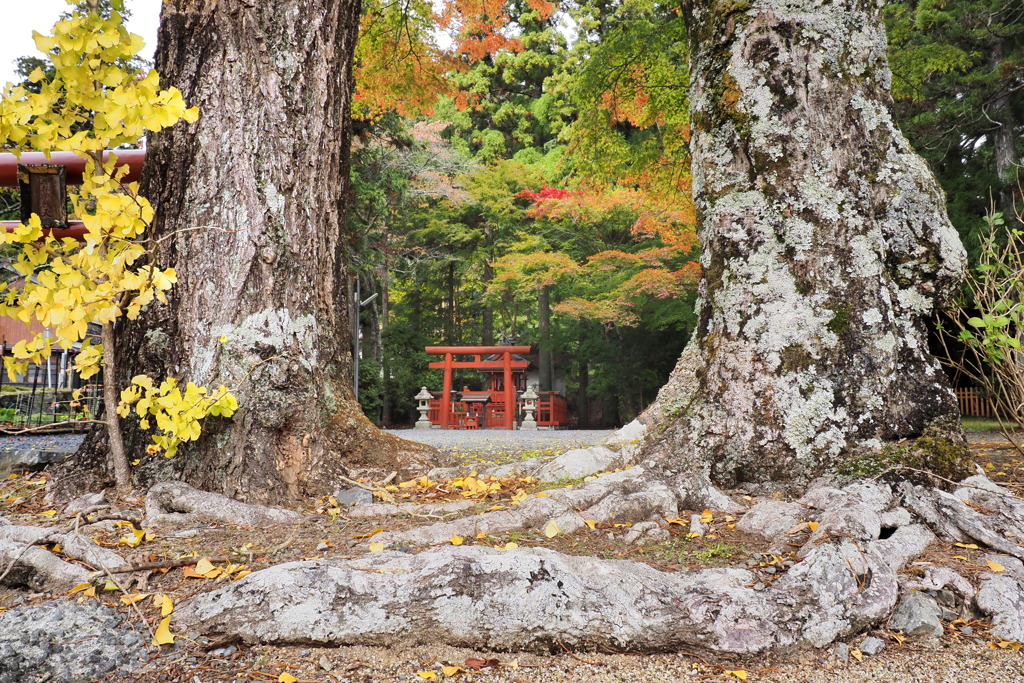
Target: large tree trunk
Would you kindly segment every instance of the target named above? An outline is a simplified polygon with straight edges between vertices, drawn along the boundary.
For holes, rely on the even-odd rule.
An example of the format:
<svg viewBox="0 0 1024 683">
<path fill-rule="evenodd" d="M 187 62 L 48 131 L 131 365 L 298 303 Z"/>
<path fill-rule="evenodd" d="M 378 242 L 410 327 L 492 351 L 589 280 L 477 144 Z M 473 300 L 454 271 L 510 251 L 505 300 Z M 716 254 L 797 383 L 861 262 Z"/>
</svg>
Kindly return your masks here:
<svg viewBox="0 0 1024 683">
<path fill-rule="evenodd" d="M 965 253 L 945 213 L 944 196 L 926 165 L 912 150 L 890 117 L 885 35 L 877 3 L 863 0 L 840 3 L 685 2 L 691 41 L 691 92 L 693 184 L 703 251 L 698 330 L 671 383 L 686 390 L 664 392 L 658 408 L 667 427 L 664 439 L 648 451 L 685 459 L 674 467 L 708 470 L 714 482 L 728 486 L 786 481 L 797 485 L 871 455 L 893 456 L 887 445 L 939 428 L 939 444 L 955 472 L 966 462 L 955 399 L 945 375 L 927 349 L 925 322 L 942 296 L 956 285 L 965 267 Z"/>
<path fill-rule="evenodd" d="M 345 466 L 393 467 L 405 443 L 376 432 L 353 399 L 343 211 L 348 179 L 352 57 L 358 30 L 359 0 L 291 0 L 285 3 L 167 1 L 163 6 L 156 62 L 165 84 L 177 86 L 202 113 L 196 125 L 174 127 L 150 139 L 142 189 L 156 208 L 155 236 L 161 240 L 159 262 L 176 269 L 179 279 L 167 308 L 151 310 L 140 325 L 128 326 L 120 351 L 126 378 L 141 372 L 215 386 L 222 383 L 234 388 L 241 407 L 232 420 L 208 419 L 203 438 L 182 448 L 172 464 L 195 486 L 250 500 L 273 500 L 331 492 Z M 135 430 L 129 436 L 134 458 L 143 454 L 149 435 Z"/>
<path fill-rule="evenodd" d="M 538 342 L 539 390 L 543 392 L 553 391 L 553 357 L 551 335 L 551 322 L 550 287 L 541 287 L 538 291 L 538 327 L 539 337 Z"/>
</svg>

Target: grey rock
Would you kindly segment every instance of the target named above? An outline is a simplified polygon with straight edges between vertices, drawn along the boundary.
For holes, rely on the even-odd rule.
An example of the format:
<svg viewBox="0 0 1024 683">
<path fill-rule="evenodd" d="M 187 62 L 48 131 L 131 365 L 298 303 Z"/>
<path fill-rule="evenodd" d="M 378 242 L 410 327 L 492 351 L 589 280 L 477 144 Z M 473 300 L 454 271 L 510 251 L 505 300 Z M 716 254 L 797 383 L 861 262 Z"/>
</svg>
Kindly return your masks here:
<svg viewBox="0 0 1024 683">
<path fill-rule="evenodd" d="M 791 528 L 808 517 L 808 511 L 802 505 L 782 501 L 769 500 L 758 503 L 745 513 L 736 526 L 737 530 L 758 535 L 770 540 L 778 540 Z"/>
<path fill-rule="evenodd" d="M 0 614 L 0 683 L 21 683 L 34 680 L 46 680 L 56 683 L 72 683 L 110 678 L 117 680 L 117 671 L 128 672 L 142 665 L 149 658 L 143 642 L 136 632 L 123 624 L 124 618 L 117 610 L 92 602 L 79 603 L 60 600 L 29 606 L 16 607 Z"/>
<path fill-rule="evenodd" d="M 316 550 L 319 551 L 324 551 L 328 550 L 330 546 L 325 542 L 321 542 L 316 546 Z"/>
<path fill-rule="evenodd" d="M 912 637 L 919 638 L 937 637 L 942 635 L 941 611 L 936 599 L 918 591 L 910 591 L 903 596 L 894 613 L 889 623 L 891 629 Z"/>
<path fill-rule="evenodd" d="M 349 488 L 336 490 L 334 496 L 340 506 L 349 506 L 367 504 L 373 503 L 373 493 L 361 487 L 354 486 Z"/>
<path fill-rule="evenodd" d="M 876 637 L 868 636 L 862 640 L 858 649 L 864 654 L 871 656 L 875 655 L 882 651 L 886 646 L 884 641 Z"/>
<path fill-rule="evenodd" d="M 983 613 L 991 617 L 992 623 L 992 635 L 1000 639 L 1019 642 L 1024 641 L 1024 583 L 1012 577 L 988 572 L 981 574 L 982 581 L 976 597 L 976 604 Z"/>
<path fill-rule="evenodd" d="M 845 664 L 849 662 L 850 654 L 850 648 L 848 644 L 844 642 L 838 642 L 833 647 L 833 655 L 841 662 Z"/>
</svg>

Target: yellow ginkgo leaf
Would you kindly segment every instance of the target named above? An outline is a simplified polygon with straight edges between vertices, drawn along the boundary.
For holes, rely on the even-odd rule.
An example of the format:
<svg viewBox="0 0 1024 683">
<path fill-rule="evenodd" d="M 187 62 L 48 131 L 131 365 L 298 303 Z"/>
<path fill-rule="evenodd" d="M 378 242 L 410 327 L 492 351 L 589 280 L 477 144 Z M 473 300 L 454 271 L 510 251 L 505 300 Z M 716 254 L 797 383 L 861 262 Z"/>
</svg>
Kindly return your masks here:
<svg viewBox="0 0 1024 683">
<path fill-rule="evenodd" d="M 586 525 L 592 530 L 596 529 L 597 522 L 594 520 L 584 520 Z"/>
<path fill-rule="evenodd" d="M 449 677 L 457 675 L 459 673 L 465 671 L 461 668 L 456 666 L 442 666 L 442 672 L 445 676 Z"/>
<path fill-rule="evenodd" d="M 810 529 L 812 532 L 816 530 L 819 526 L 819 522 L 808 522 L 807 524 Z"/>
<path fill-rule="evenodd" d="M 416 672 L 418 676 L 424 679 L 436 679 L 438 675 L 434 672 L 425 671 Z"/>
<path fill-rule="evenodd" d="M 462 545 L 464 541 L 463 537 L 456 535 L 450 538 L 450 543 L 453 545 L 458 546 Z"/>
<path fill-rule="evenodd" d="M 175 637 L 170 630 L 170 622 L 171 618 L 169 616 L 162 619 L 154 634 L 153 645 L 165 645 L 174 643 Z"/>
<path fill-rule="evenodd" d="M 384 550 L 385 544 L 382 542 L 374 542 L 369 545 L 369 549 L 371 553 L 380 552 Z"/>
<path fill-rule="evenodd" d="M 123 604 L 127 605 L 131 605 L 136 603 L 148 597 L 151 594 L 141 594 L 137 593 L 135 594 L 131 594 L 123 595 L 120 599 Z"/>
<path fill-rule="evenodd" d="M 164 595 L 161 602 L 161 616 L 165 617 L 171 614 L 174 607 L 173 602 L 168 596 Z"/>
<path fill-rule="evenodd" d="M 194 571 L 199 574 L 206 576 L 210 574 L 214 569 L 214 565 L 208 560 L 210 559 L 203 557 L 196 563 Z"/>
<path fill-rule="evenodd" d="M 47 510 L 39 513 L 37 513 L 41 516 L 49 518 L 52 518 L 58 514 L 56 510 Z"/>
<path fill-rule="evenodd" d="M 295 683 L 299 680 L 296 677 L 286 672 L 284 672 L 279 675 L 278 680 L 277 678 L 278 683 Z"/>
<path fill-rule="evenodd" d="M 978 550 L 980 546 L 974 544 L 953 543 L 954 546 L 963 548 L 971 550 Z"/>
<path fill-rule="evenodd" d="M 723 673 L 728 676 L 732 676 L 740 680 L 747 680 L 747 675 L 745 670 L 727 670 Z"/>
<path fill-rule="evenodd" d="M 850 649 L 850 654 L 859 662 L 863 662 L 863 656 L 862 652 L 858 649 Z"/>
<path fill-rule="evenodd" d="M 700 522 L 704 524 L 709 523 L 713 521 L 713 515 L 710 509 L 705 509 L 702 513 L 700 518 Z"/>
<path fill-rule="evenodd" d="M 996 562 L 991 560 L 987 560 L 986 563 L 989 569 L 993 572 L 1002 572 L 1006 569 L 1004 566 Z"/>
<path fill-rule="evenodd" d="M 513 550 L 518 548 L 519 547 L 517 543 L 513 542 L 507 542 L 503 548 L 505 550 Z"/>
<path fill-rule="evenodd" d="M 544 529 L 544 534 L 548 539 L 552 538 L 556 536 L 561 532 L 555 520 L 550 520 L 547 524 Z"/>
</svg>

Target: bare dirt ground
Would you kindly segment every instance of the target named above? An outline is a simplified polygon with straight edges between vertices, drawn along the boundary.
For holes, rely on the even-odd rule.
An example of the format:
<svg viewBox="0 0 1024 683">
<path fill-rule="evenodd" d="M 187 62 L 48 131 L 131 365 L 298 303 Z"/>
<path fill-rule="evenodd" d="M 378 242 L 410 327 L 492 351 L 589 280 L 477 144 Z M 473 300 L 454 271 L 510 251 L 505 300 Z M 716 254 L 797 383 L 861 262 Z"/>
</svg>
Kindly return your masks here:
<svg viewBox="0 0 1024 683">
<path fill-rule="evenodd" d="M 336 648 L 249 646 L 235 642 L 209 642 L 179 634 L 173 646 L 151 647 L 151 660 L 133 676 L 117 674 L 105 680 L 126 682 L 207 683 L 214 681 L 409 681 L 458 679 L 483 683 L 740 680 L 757 681 L 1024 681 L 1024 657 L 1017 644 L 993 641 L 983 620 L 948 624 L 943 639 L 923 645 L 882 629 L 870 633 L 887 643 L 875 656 L 859 652 L 862 636 L 850 641 L 851 656 L 832 650 L 796 653 L 781 658 L 711 658 L 695 653 L 653 655 L 582 653 L 563 651 L 540 654 L 478 652 L 437 646 L 387 650 L 364 646 Z M 438 521 L 438 515 L 407 515 L 355 520 L 349 509 L 327 496 L 300 509 L 309 516 L 301 525 L 255 529 L 209 525 L 198 529 L 158 530 L 134 547 L 131 524 L 110 522 L 89 527 L 93 539 L 120 552 L 131 562 L 159 562 L 191 558 L 223 558 L 208 572 L 203 564 L 139 572 L 133 582 L 75 594 L 69 599 L 98 600 L 121 609 L 128 618 L 143 613 L 152 631 L 160 621 L 163 595 L 175 604 L 253 571 L 284 562 L 312 558 L 352 558 L 369 550 L 373 535 Z M 793 553 L 769 554 L 765 541 L 737 532 L 734 518 L 719 512 L 696 510 L 661 524 L 671 535 L 667 541 L 627 545 L 628 524 L 597 524 L 576 534 L 548 536 L 542 530 L 451 540 L 460 544 L 484 544 L 504 548 L 542 546 L 563 552 L 642 561 L 668 572 L 708 566 L 741 566 L 754 570 L 766 584 L 781 576 L 795 560 Z M 474 475 L 443 482 L 420 478 L 390 484 L 379 496 L 385 502 L 442 502 L 469 499 L 475 506 L 456 515 L 515 505 L 526 496 L 544 495 L 547 486 L 528 478 L 495 479 Z M 0 483 L 0 514 L 15 524 L 49 525 L 61 521 L 60 506 L 47 499 L 48 474 L 21 472 Z M 997 432 L 972 432 L 970 438 L 980 466 L 999 484 L 1024 492 L 1024 458 Z M 513 444 L 496 446 L 484 440 L 453 446 L 471 467 L 523 457 L 553 454 L 585 444 L 585 438 L 555 440 L 523 451 Z M 907 571 L 920 571 L 926 564 L 948 564 L 964 574 L 983 570 L 985 549 L 938 544 Z M 0 590 L 0 610 L 52 598 L 17 589 Z M 708 530 L 702 538 L 689 535 L 690 513 L 702 515 Z M 115 501 L 120 508 L 141 510 L 142 498 Z M 793 550 L 805 539 L 794 537 Z"/>
</svg>

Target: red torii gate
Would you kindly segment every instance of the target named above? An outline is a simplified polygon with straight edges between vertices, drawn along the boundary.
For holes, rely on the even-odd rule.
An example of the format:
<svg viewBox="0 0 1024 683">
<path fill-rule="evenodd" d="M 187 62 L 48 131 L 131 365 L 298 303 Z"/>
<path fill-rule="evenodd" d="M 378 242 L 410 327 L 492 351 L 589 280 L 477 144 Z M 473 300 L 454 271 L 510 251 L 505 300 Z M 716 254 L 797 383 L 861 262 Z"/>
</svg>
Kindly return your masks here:
<svg viewBox="0 0 1024 683">
<path fill-rule="evenodd" d="M 451 420 L 452 369 L 503 370 L 504 381 L 503 388 L 505 410 L 503 428 L 510 430 L 515 429 L 515 416 L 517 401 L 516 391 L 513 380 L 513 369 L 527 369 L 528 363 L 524 361 L 513 361 L 512 354 L 529 354 L 533 348 L 529 346 L 432 346 L 425 349 L 426 353 L 433 355 L 444 355 L 444 360 L 428 364 L 430 368 L 439 368 L 444 370 L 443 392 L 440 403 L 440 417 L 439 426 L 443 429 L 449 428 Z M 454 361 L 456 355 L 471 355 L 476 358 L 472 361 Z M 500 355 L 501 359 L 488 361 L 481 358 L 486 355 Z"/>
</svg>

